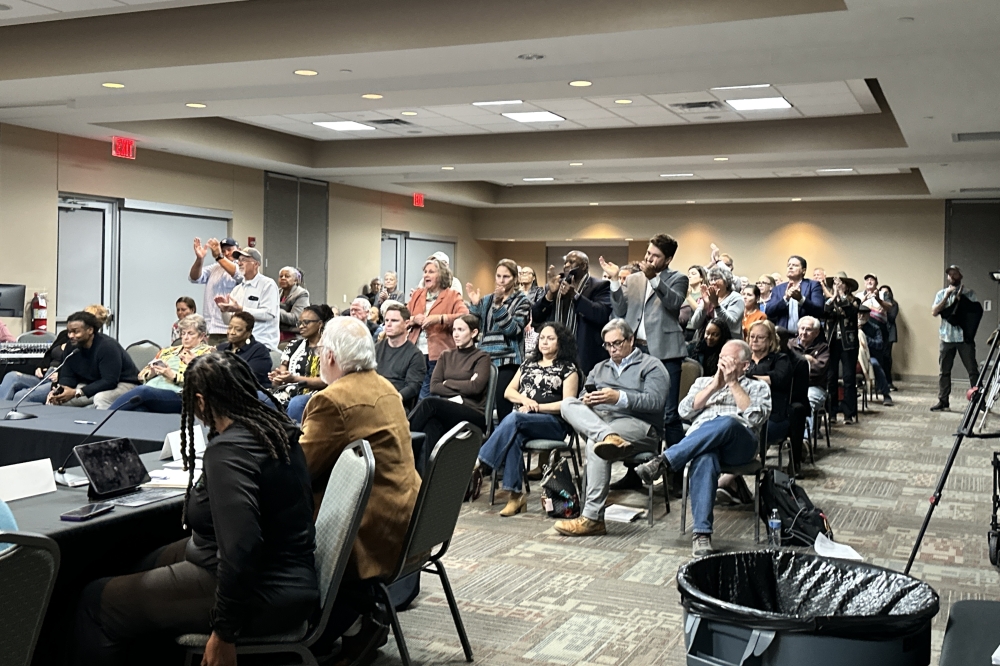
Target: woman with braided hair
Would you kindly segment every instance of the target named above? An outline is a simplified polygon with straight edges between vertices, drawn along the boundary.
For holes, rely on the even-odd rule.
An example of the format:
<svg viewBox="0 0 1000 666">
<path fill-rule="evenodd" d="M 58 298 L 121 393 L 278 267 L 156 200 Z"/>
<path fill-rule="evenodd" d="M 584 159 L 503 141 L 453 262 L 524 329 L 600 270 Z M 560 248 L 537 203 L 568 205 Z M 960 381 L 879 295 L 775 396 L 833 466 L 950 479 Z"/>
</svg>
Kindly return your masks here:
<svg viewBox="0 0 1000 666">
<path fill-rule="evenodd" d="M 247 365 L 232 353 L 213 352 L 197 358 L 188 365 L 182 396 L 181 438 L 184 461 L 190 474 L 183 519 L 192 536 L 152 552 L 131 574 L 94 581 L 84 590 L 77 619 L 77 652 L 82 664 L 118 665 L 126 663 L 132 644 L 142 644 L 145 654 L 155 640 L 167 655 L 173 638 L 183 633 L 211 633 L 202 663 L 211 666 L 236 665 L 236 637 L 274 634 L 296 629 L 309 619 L 320 603 L 314 560 L 315 538 L 311 481 L 298 440 L 299 431 L 284 414 L 261 403 L 256 396 L 259 386 Z M 210 428 L 201 477 L 196 478 L 193 430 L 196 417 Z"/>
</svg>

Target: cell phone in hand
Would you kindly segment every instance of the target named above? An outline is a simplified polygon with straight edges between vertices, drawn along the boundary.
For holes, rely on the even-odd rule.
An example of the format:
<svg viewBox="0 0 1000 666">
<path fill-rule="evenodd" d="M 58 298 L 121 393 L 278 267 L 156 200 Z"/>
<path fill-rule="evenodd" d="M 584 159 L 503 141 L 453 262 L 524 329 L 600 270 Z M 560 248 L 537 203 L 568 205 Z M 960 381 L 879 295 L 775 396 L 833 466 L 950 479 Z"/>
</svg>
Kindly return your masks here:
<svg viewBox="0 0 1000 666">
<path fill-rule="evenodd" d="M 110 503 L 105 503 L 94 503 L 85 505 L 77 509 L 60 514 L 60 519 L 64 521 L 75 522 L 82 522 L 111 511 L 114 509 L 114 505 Z"/>
<path fill-rule="evenodd" d="M 589 383 L 585 385 L 585 391 L 588 393 L 592 393 L 597 391 L 598 389 L 596 384 L 592 383 Z"/>
</svg>

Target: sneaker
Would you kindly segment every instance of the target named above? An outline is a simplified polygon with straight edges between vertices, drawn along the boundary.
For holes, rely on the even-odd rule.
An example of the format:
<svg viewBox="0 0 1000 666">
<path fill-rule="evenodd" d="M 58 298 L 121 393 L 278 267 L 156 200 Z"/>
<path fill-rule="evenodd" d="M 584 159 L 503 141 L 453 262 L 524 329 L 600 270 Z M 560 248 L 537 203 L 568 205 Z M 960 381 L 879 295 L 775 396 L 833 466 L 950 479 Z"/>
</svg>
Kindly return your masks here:
<svg viewBox="0 0 1000 666">
<path fill-rule="evenodd" d="M 732 490 L 722 487 L 716 489 L 715 504 L 723 506 L 728 506 L 737 505 L 742 503 Z"/>
<path fill-rule="evenodd" d="M 692 542 L 692 555 L 695 557 L 703 557 L 711 554 L 715 552 L 712 546 L 711 538 L 711 534 L 699 534 L 695 533 L 693 537 Z"/>
<path fill-rule="evenodd" d="M 665 455 L 660 454 L 655 456 L 652 460 L 637 466 L 635 469 L 637 475 L 645 485 L 652 485 L 659 476 L 670 470 L 670 468 Z"/>
<path fill-rule="evenodd" d="M 628 468 L 625 475 L 620 479 L 610 484 L 609 490 L 618 491 L 639 490 L 643 490 L 643 483 L 633 468 Z"/>
<path fill-rule="evenodd" d="M 894 406 L 894 403 L 892 399 L 889 395 L 886 395 L 883 400 L 882 404 L 884 405 L 882 406 Z"/>
<path fill-rule="evenodd" d="M 934 412 L 949 411 L 950 408 L 947 402 L 938 401 L 935 405 L 930 408 L 930 411 Z"/>
<path fill-rule="evenodd" d="M 554 525 L 556 531 L 566 536 L 595 536 L 607 534 L 605 522 L 602 520 L 592 520 L 580 515 L 577 519 L 557 521 Z"/>
<path fill-rule="evenodd" d="M 635 451 L 634 445 L 613 433 L 606 436 L 603 441 L 599 442 L 594 445 L 594 454 L 606 461 L 613 462 L 624 460 L 634 455 Z"/>
</svg>

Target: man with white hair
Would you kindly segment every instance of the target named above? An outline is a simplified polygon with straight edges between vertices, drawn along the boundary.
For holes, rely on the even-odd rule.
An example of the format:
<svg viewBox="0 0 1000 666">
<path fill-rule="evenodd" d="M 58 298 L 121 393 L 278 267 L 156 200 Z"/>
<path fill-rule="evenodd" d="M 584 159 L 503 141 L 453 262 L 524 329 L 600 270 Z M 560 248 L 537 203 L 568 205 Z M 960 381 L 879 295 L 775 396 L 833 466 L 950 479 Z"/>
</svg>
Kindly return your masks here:
<svg viewBox="0 0 1000 666">
<path fill-rule="evenodd" d="M 254 338 L 272 350 L 277 350 L 280 340 L 280 321 L 279 316 L 280 304 L 279 289 L 275 281 L 260 272 L 263 264 L 261 252 L 255 248 L 247 248 L 233 252 L 233 257 L 237 259 L 244 278 L 227 296 L 216 296 L 215 301 L 227 326 L 234 312 L 247 312 L 255 319 Z"/>
<path fill-rule="evenodd" d="M 789 342 L 789 347 L 792 351 L 805 359 L 809 365 L 809 383 L 808 394 L 811 407 L 814 411 L 825 402 L 827 395 L 826 388 L 828 367 L 830 359 L 830 349 L 828 344 L 819 339 L 820 329 L 820 321 L 813 316 L 806 316 L 799 319 L 798 326 L 798 337 Z"/>
<path fill-rule="evenodd" d="M 430 256 L 436 258 L 452 271 L 453 278 L 451 288 L 458 292 L 461 297 L 463 295 L 462 284 L 460 280 L 455 275 L 454 270 L 450 268 L 450 260 L 447 254 L 441 251 L 437 251 Z"/>
<path fill-rule="evenodd" d="M 335 317 L 326 324 L 321 340 L 320 374 L 328 387 L 312 395 L 305 409 L 300 443 L 311 475 L 316 508 L 320 507 L 331 471 L 343 450 L 355 440 L 366 439 L 374 454 L 377 472 L 352 553 L 323 642 L 343 636 L 343 646 L 339 656 L 346 663 L 355 663 L 372 655 L 387 637 L 388 628 L 376 620 L 374 607 L 365 605 L 364 580 L 391 575 L 400 555 L 421 482 L 414 465 L 409 426 L 399 393 L 387 380 L 377 374 L 374 344 L 366 326 L 352 317 Z"/>
<path fill-rule="evenodd" d="M 637 467 L 636 471 L 645 484 L 651 484 L 667 470 L 681 471 L 690 462 L 689 482 L 693 523 L 693 556 L 699 557 L 713 553 L 711 540 L 714 504 L 721 465 L 734 466 L 749 463 L 757 455 L 759 430 L 768 419 L 771 409 L 770 388 L 763 381 L 745 375 L 751 361 L 751 348 L 741 340 L 731 340 L 724 345 L 720 353 L 718 369 L 714 376 L 697 378 L 679 407 L 680 417 L 693 421 L 683 439 L 649 462 Z"/>
<path fill-rule="evenodd" d="M 374 339 L 378 326 L 372 323 L 369 319 L 369 314 L 372 306 L 366 297 L 357 297 L 350 303 L 349 315 L 365 324 Z"/>
</svg>

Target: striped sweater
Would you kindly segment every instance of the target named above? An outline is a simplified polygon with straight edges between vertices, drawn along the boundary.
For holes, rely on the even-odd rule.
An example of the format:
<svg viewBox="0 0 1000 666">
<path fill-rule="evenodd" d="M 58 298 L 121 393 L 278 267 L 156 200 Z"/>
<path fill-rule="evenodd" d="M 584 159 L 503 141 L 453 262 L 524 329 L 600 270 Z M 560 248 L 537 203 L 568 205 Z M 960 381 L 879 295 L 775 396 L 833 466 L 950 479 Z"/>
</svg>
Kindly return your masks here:
<svg viewBox="0 0 1000 666">
<path fill-rule="evenodd" d="M 531 311 L 531 304 L 525 293 L 515 290 L 509 298 L 498 307 L 494 308 L 494 294 L 490 293 L 483 297 L 478 304 L 469 306 L 470 313 L 479 317 L 481 322 L 479 349 L 489 354 L 494 365 L 500 367 L 508 365 L 520 366 L 524 358 L 524 330 L 530 321 Z"/>
</svg>

